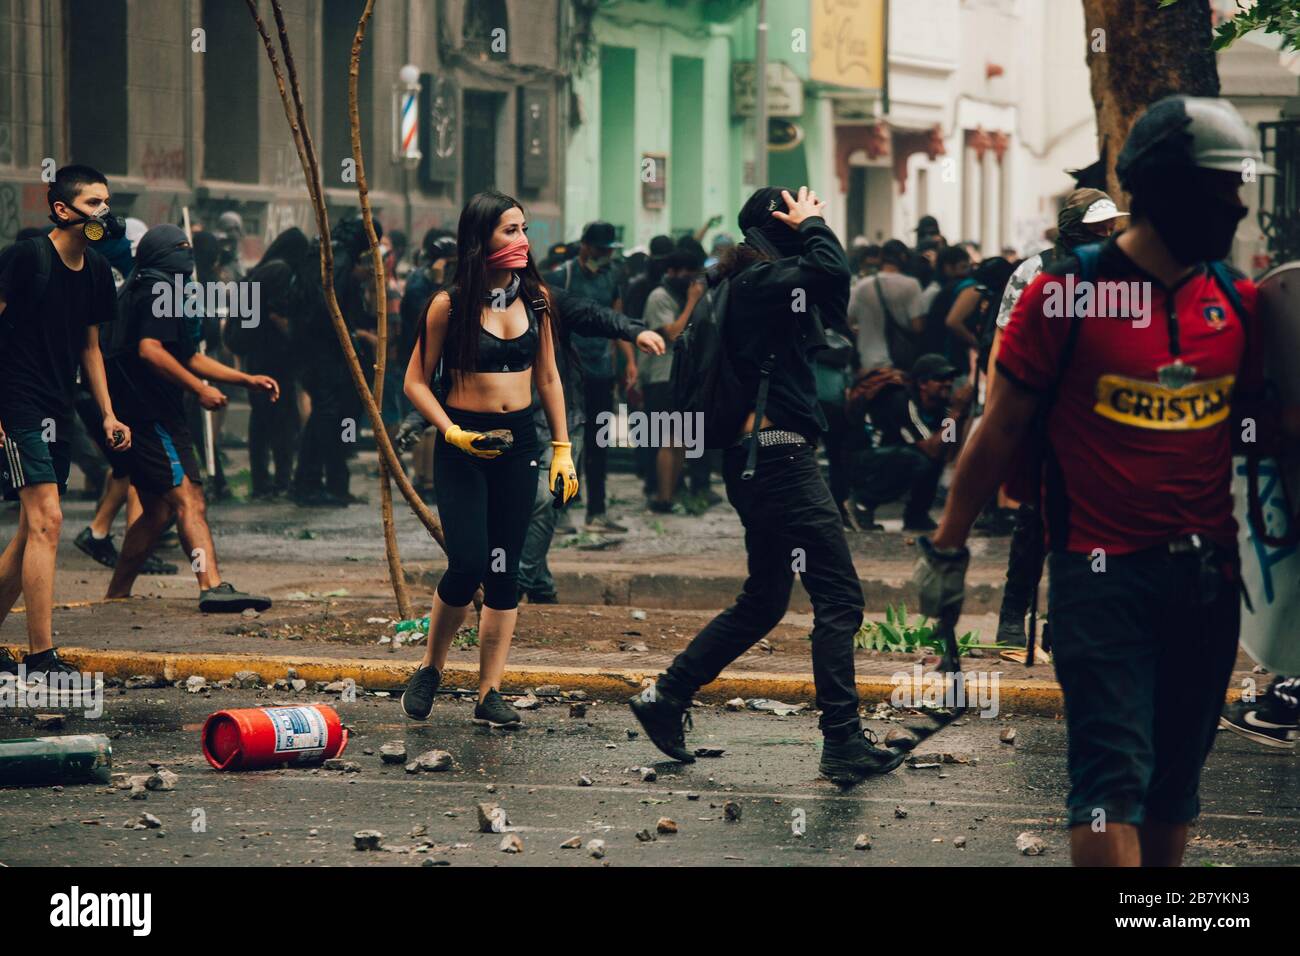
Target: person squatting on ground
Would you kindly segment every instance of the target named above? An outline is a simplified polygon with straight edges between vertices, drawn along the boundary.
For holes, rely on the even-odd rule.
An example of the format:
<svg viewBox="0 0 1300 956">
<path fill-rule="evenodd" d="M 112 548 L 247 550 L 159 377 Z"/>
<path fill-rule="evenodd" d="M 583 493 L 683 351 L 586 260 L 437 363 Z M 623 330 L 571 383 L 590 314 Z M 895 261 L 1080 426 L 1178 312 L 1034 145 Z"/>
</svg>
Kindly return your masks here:
<svg viewBox="0 0 1300 956">
<path fill-rule="evenodd" d="M 402 694 L 402 708 L 412 720 L 428 718 L 452 642 L 480 583 L 484 593 L 479 627 L 480 683 L 474 722 L 495 727 L 518 727 L 520 714 L 500 697 L 500 685 L 517 617 L 517 570 L 533 506 L 540 447 L 533 419 L 532 391 L 535 387 L 553 435 L 548 483 L 562 506 L 578 492 L 565 413 L 563 388 L 555 360 L 559 339 L 549 295 L 530 254 L 524 212 L 517 200 L 490 190 L 471 197 L 459 220 L 457 272 L 450 289 L 435 296 L 428 308 L 423 331 L 407 366 L 404 391 L 417 410 L 439 430 L 433 470 L 448 551 L 448 565 L 433 600 L 425 658 Z"/>
<path fill-rule="evenodd" d="M 1050 566 L 1049 611 L 1055 668 L 1065 699 L 1072 860 L 1078 865 L 1179 865 L 1191 823 L 1200 813 L 1199 784 L 1236 658 L 1241 605 L 1237 531 L 1230 488 L 1233 445 L 1256 422 L 1259 445 L 1270 453 L 1279 440 L 1280 410 L 1265 402 L 1253 282 L 1231 275 L 1222 263 L 1246 209 L 1238 194 L 1247 165 L 1266 173 L 1253 132 L 1227 100 L 1170 96 L 1150 106 L 1133 127 L 1116 164 L 1122 185 L 1132 196 L 1132 226 L 1099 246 L 1081 246 L 1026 287 L 1003 334 L 986 418 L 961 455 L 943 519 L 931 542 L 923 537 L 916 575 L 923 614 L 948 618 L 959 614 L 969 553 L 965 546 L 974 519 L 1035 432 L 1044 457 L 1029 483 L 1043 483 Z M 1118 316 L 1099 305 L 1123 290 L 1147 303 Z M 1058 310 L 1070 275 L 1079 298 Z M 1295 411 L 1287 408 L 1287 441 L 1295 441 Z"/>
<path fill-rule="evenodd" d="M 119 319 L 110 327 L 106 349 L 111 393 L 135 437 L 126 457 L 127 472 L 141 499 L 142 515 L 128 527 L 107 593 L 108 599 L 128 597 L 142 565 L 173 518 L 200 587 L 200 611 L 236 613 L 249 609 L 261 611 L 271 607 L 270 599 L 240 592 L 222 579 L 208 523 L 201 475 L 185 413 L 184 396 L 192 393 L 204 409 L 224 408 L 228 398 L 204 379 L 238 386 L 279 399 L 278 382 L 264 375 L 247 375 L 199 352 L 185 315 L 184 296 L 176 296 L 177 283 L 186 283 L 194 269 L 194 254 L 184 231 L 173 224 L 152 227 L 139 242 L 134 270 L 119 295 Z"/>
<path fill-rule="evenodd" d="M 788 608 L 796 566 L 814 606 L 811 642 L 817 705 L 825 741 L 819 769 L 833 781 L 848 783 L 896 768 L 904 754 L 876 748 L 863 736 L 854 672 L 854 637 L 862 622 L 864 599 L 836 505 L 818 467 L 814 446 L 826 423 L 819 407 L 810 355 L 826 345 L 819 312 L 842 323 L 849 295 L 850 272 L 843 248 L 823 217 L 824 204 L 805 186 L 796 197 L 781 188 L 762 187 L 749 198 L 738 217 L 745 241 L 725 253 L 711 281 L 729 283 L 727 313 L 722 319 L 721 359 L 736 373 L 740 395 L 724 397 L 739 402 L 734 441 L 723 453 L 723 475 L 728 497 L 744 525 L 749 574 L 736 603 L 713 619 L 674 660 L 657 681 L 629 703 L 655 746 L 677 761 L 693 761 L 684 739 L 692 695 L 774 628 Z M 756 469 L 747 474 L 750 447 L 755 449 Z"/>
<path fill-rule="evenodd" d="M 124 234 L 124 223 L 110 213 L 107 179 L 88 166 L 68 166 L 58 169 L 46 195 L 54 228 L 46 235 L 15 244 L 0 261 L 0 348 L 5 360 L 0 382 L 0 485 L 5 499 L 20 501 L 18 529 L 0 556 L 0 624 L 23 594 L 30 651 L 23 660 L 29 682 L 73 672 L 53 647 L 52 614 L 57 548 L 62 525 L 61 495 L 67 491 L 76 372 L 80 363 L 100 413 L 99 429 L 110 446 L 122 452 L 132 447 L 132 429 L 117 418 L 109 391 L 99 340 L 99 326 L 115 318 L 114 285 L 108 261 L 92 246 Z M 0 671 L 15 673 L 18 667 L 6 651 L 0 660 Z"/>
</svg>

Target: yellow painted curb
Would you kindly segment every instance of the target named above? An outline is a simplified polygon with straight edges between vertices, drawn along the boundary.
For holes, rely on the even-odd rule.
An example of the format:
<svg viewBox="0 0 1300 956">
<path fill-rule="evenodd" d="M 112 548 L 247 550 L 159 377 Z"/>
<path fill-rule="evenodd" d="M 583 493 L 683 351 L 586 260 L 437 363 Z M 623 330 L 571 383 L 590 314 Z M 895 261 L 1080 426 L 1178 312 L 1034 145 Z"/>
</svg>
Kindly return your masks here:
<svg viewBox="0 0 1300 956">
<path fill-rule="evenodd" d="M 416 665 L 365 659 L 223 654 L 171 654 L 137 651 L 110 651 L 60 646 L 60 656 L 80 669 L 122 679 L 153 673 L 173 682 L 198 674 L 213 682 L 230 678 L 240 671 L 255 671 L 266 683 L 285 677 L 291 667 L 302 680 L 327 682 L 351 678 L 358 686 L 373 690 L 397 690 L 405 685 Z M 501 689 L 509 694 L 548 684 L 558 685 L 563 691 L 583 690 L 593 698 L 622 701 L 642 686 L 645 679 L 657 677 L 657 671 L 599 670 L 548 665 L 515 665 L 506 670 Z M 811 676 L 765 672 L 725 673 L 694 696 L 701 701 L 719 702 L 735 698 L 769 698 L 787 702 L 815 702 L 815 687 Z M 1060 717 L 1064 714 L 1062 691 L 1054 681 L 998 680 L 998 713 Z M 901 685 L 884 676 L 873 675 L 857 680 L 857 688 L 865 705 L 889 700 Z M 444 686 L 476 687 L 478 670 L 452 664 L 443 675 Z M 1232 702 L 1240 697 L 1240 689 L 1231 687 L 1227 699 Z M 925 688 L 917 685 L 913 690 L 920 699 Z M 9 645 L 15 656 L 25 648 Z M 973 694 L 969 706 L 978 706 Z"/>
</svg>

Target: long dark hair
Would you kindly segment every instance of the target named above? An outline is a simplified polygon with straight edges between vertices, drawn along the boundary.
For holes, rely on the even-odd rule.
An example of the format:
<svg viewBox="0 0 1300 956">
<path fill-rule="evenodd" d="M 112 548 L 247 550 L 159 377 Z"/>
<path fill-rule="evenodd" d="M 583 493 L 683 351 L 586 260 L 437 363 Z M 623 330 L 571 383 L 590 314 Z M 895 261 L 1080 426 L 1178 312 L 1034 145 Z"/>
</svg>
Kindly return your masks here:
<svg viewBox="0 0 1300 956">
<path fill-rule="evenodd" d="M 719 254 L 718 261 L 711 272 L 719 279 L 732 277 L 759 262 L 768 260 L 770 257 L 754 246 L 746 242 L 740 242 L 724 248 Z"/>
<path fill-rule="evenodd" d="M 488 244 L 503 214 L 513 207 L 523 212 L 523 206 L 514 198 L 493 189 L 473 195 L 461 212 L 457 232 L 457 265 L 455 275 L 443 289 L 450 294 L 452 307 L 449 326 L 443 349 L 446 367 L 457 377 L 476 372 L 482 309 L 490 291 L 487 276 Z M 527 264 L 517 271 L 521 281 L 520 295 L 529 305 L 546 297 L 546 287 L 537 269 L 534 257 L 530 249 Z M 557 353 L 560 347 L 555 309 L 550 308 L 546 317 Z M 420 328 L 419 345 L 423 357 L 425 326 L 423 321 Z M 431 375 L 433 370 L 426 370 L 426 375 Z"/>
</svg>

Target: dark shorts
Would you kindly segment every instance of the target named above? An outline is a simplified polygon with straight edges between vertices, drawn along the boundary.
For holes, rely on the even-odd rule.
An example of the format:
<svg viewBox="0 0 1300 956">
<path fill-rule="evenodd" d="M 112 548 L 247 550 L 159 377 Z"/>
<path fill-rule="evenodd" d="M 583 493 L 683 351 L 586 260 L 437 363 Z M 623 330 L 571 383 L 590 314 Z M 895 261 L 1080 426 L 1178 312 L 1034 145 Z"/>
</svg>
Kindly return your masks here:
<svg viewBox="0 0 1300 956">
<path fill-rule="evenodd" d="M 1049 617 L 1055 672 L 1064 692 L 1071 788 L 1068 803 L 1069 825 L 1095 825 L 1101 821 L 1139 825 L 1148 820 L 1184 824 L 1199 815 L 1199 776 L 1212 745 L 1237 653 L 1240 603 L 1236 552 L 1213 546 L 1206 556 L 1160 548 L 1124 555 L 1106 555 L 1104 572 L 1095 570 L 1089 554 L 1056 552 L 1050 555 Z"/>
<path fill-rule="evenodd" d="M 43 428 L 14 428 L 5 430 L 4 446 L 0 450 L 0 486 L 5 500 L 19 500 L 19 489 L 39 484 L 56 484 L 60 495 L 65 494 L 71 463 L 71 446 L 66 436 L 69 429 L 56 424 L 53 430 L 55 441 L 46 441 L 47 431 Z"/>
<path fill-rule="evenodd" d="M 202 485 L 202 480 L 193 440 L 187 426 L 182 423 L 155 422 L 131 423 L 132 445 L 127 454 L 127 467 L 132 483 L 138 491 L 158 495 L 180 486 L 187 476 L 195 485 Z"/>
</svg>

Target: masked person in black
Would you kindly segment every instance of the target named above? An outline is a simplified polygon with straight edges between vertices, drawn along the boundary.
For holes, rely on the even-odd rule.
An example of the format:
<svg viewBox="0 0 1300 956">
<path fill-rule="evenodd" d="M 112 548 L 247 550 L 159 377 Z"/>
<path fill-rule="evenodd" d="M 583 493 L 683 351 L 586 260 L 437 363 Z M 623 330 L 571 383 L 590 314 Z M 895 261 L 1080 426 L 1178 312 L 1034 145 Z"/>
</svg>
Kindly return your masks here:
<svg viewBox="0 0 1300 956">
<path fill-rule="evenodd" d="M 128 598 L 140 567 L 173 517 L 200 586 L 200 611 L 237 613 L 246 609 L 265 610 L 272 604 L 269 599 L 239 592 L 221 577 L 206 514 L 201 478 L 182 402 L 188 392 L 207 410 L 225 406 L 226 396 L 203 379 L 241 386 L 279 398 L 278 383 L 266 376 L 249 376 L 196 351 L 196 343 L 185 318 L 190 308 L 184 288 L 194 268 L 193 252 L 183 230 L 169 223 L 151 228 L 139 242 L 134 272 L 119 294 L 119 319 L 112 326 L 108 348 L 110 389 L 135 437 L 127 458 L 127 469 L 141 499 L 142 515 L 129 526 L 106 597 Z"/>
<path fill-rule="evenodd" d="M 255 324 L 247 327 L 242 319 L 231 318 L 227 326 L 227 343 L 236 334 L 247 344 L 243 350 L 251 374 L 270 376 L 282 385 L 280 400 L 272 400 L 268 393 L 250 392 L 249 449 L 252 499 L 264 499 L 285 495 L 290 491 L 299 426 L 295 380 L 297 373 L 290 320 L 292 314 L 294 278 L 308 256 L 310 242 L 300 229 L 293 227 L 280 234 L 267 249 L 262 258 L 248 274 L 246 281 L 258 284 L 261 312 Z M 274 465 L 274 480 L 270 470 L 271 461 Z"/>
<path fill-rule="evenodd" d="M 303 432 L 292 496 L 299 505 L 309 506 L 344 507 L 359 500 L 351 495 L 348 459 L 360 426 L 361 410 L 345 358 L 332 323 L 321 284 L 318 264 L 312 249 L 299 272 L 298 333 L 297 353 L 302 357 L 302 383 L 311 400 L 311 414 Z M 339 223 L 334 229 L 334 292 L 364 369 L 367 365 L 357 330 L 367 326 L 363 282 L 368 269 L 369 241 L 361 221 L 352 217 Z"/>
<path fill-rule="evenodd" d="M 632 710 L 658 748 L 678 761 L 693 761 L 683 735 L 693 694 L 769 632 L 787 611 L 796 567 L 815 608 L 811 643 L 817 702 L 825 742 L 819 769 L 832 780 L 846 784 L 897 768 L 904 754 L 877 748 L 864 737 L 854 676 L 853 641 L 862 621 L 864 599 L 835 503 L 817 465 L 815 444 L 826 423 L 818 402 L 810 355 L 826 346 L 820 313 L 842 325 L 849 295 L 850 272 L 844 250 L 822 216 L 825 205 L 805 186 L 796 197 L 786 190 L 765 186 L 749 197 L 738 218 L 746 240 L 725 254 L 711 280 L 729 282 L 729 305 L 721 326 L 723 360 L 734 370 L 741 407 L 729 391 L 722 399 L 730 409 L 750 408 L 736 424 L 734 443 L 724 451 L 723 474 L 728 497 L 744 524 L 749 573 L 738 601 L 711 621 L 653 684 L 631 701 Z"/>
</svg>

